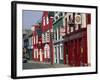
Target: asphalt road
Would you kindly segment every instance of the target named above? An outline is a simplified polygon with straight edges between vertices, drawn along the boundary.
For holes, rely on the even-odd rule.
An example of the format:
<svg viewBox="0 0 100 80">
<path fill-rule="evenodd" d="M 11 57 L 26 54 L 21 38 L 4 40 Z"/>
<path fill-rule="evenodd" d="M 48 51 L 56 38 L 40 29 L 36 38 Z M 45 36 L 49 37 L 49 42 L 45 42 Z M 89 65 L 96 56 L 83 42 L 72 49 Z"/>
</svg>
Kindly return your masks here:
<svg viewBox="0 0 100 80">
<path fill-rule="evenodd" d="M 57 68 L 68 67 L 68 65 L 60 64 L 56 64 L 50 65 L 52 64 L 39 63 L 23 63 L 23 69 L 35 69 L 48 68 Z"/>
<path fill-rule="evenodd" d="M 44 64 L 34 63 L 23 63 L 23 69 L 33 69 L 46 68 L 52 68 L 52 65 L 48 64 Z"/>
</svg>

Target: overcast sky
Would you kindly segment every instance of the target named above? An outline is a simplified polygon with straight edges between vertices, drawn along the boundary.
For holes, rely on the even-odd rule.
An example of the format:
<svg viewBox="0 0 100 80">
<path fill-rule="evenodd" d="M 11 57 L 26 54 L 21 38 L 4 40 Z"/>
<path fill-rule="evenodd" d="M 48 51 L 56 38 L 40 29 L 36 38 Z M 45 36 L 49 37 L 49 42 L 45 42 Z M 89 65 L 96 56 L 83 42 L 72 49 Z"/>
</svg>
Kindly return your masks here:
<svg viewBox="0 0 100 80">
<path fill-rule="evenodd" d="M 23 19 L 22 21 L 23 29 L 31 29 L 32 25 L 36 24 L 38 20 L 40 20 L 42 17 L 43 12 L 41 11 L 37 11 L 27 10 L 23 10 L 22 20 Z"/>
</svg>

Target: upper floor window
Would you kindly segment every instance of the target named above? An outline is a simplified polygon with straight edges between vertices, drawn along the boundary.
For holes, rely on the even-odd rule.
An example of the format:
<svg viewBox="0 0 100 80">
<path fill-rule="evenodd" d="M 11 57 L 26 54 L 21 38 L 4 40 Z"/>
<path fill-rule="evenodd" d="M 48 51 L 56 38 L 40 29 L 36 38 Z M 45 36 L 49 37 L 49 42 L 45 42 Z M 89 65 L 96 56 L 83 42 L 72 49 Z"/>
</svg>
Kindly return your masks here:
<svg viewBox="0 0 100 80">
<path fill-rule="evenodd" d="M 32 37 L 32 46 L 33 44 L 33 35 Z"/>
<path fill-rule="evenodd" d="M 63 13 L 61 11 L 59 14 L 59 17 L 63 16 Z"/>
<path fill-rule="evenodd" d="M 65 18 L 65 27 L 67 27 L 67 18 Z"/>
<path fill-rule="evenodd" d="M 68 12 L 65 12 L 65 16 L 67 13 Z"/>
<path fill-rule="evenodd" d="M 58 20 L 58 16 L 56 16 L 56 20 Z"/>
<path fill-rule="evenodd" d="M 35 43 L 35 35 L 34 37 L 34 45 Z"/>
<path fill-rule="evenodd" d="M 55 32 L 55 38 L 57 41 L 57 29 Z"/>
<path fill-rule="evenodd" d="M 46 23 L 49 24 L 49 20 L 47 15 L 46 19 Z"/>
<path fill-rule="evenodd" d="M 45 17 L 43 17 L 43 26 L 45 26 Z"/>
<path fill-rule="evenodd" d="M 60 39 L 60 28 L 58 28 L 58 39 Z"/>
<path fill-rule="evenodd" d="M 38 34 L 36 37 L 36 43 L 38 43 Z"/>
</svg>

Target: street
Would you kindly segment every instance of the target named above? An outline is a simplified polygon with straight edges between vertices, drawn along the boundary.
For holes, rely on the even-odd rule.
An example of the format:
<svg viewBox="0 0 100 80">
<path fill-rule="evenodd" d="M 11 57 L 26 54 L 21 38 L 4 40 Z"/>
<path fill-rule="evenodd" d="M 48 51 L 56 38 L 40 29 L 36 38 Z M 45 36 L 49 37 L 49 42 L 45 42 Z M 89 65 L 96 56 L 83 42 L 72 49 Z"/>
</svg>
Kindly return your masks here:
<svg viewBox="0 0 100 80">
<path fill-rule="evenodd" d="M 48 68 L 59 68 L 68 67 L 68 65 L 60 64 L 55 64 L 51 65 L 50 63 L 38 62 L 33 61 L 35 62 L 32 61 L 28 61 L 27 63 L 23 63 L 23 69 L 35 69 Z"/>
</svg>

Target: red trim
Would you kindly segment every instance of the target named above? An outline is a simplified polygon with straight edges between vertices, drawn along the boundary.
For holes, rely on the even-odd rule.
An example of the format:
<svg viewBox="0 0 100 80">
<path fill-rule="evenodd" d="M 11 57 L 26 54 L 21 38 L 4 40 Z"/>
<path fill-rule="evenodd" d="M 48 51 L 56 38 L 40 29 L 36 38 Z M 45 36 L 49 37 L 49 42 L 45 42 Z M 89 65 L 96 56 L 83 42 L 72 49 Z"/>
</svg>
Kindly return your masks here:
<svg viewBox="0 0 100 80">
<path fill-rule="evenodd" d="M 54 62 L 54 54 L 53 47 L 53 43 L 51 39 L 49 44 L 50 46 L 51 49 L 52 47 L 51 54 L 51 64 L 55 63 Z M 53 19 L 54 18 L 50 17 L 49 25 L 50 29 L 50 32 L 51 34 L 51 30 L 53 25 L 52 21 L 53 23 Z"/>
<path fill-rule="evenodd" d="M 81 50 L 80 52 L 80 46 L 79 39 L 77 39 L 76 43 L 77 41 L 77 48 L 76 46 L 77 51 L 76 64 L 76 66 L 80 66 L 80 54 Z"/>
<path fill-rule="evenodd" d="M 86 22 L 87 24 L 91 24 L 91 14 L 86 14 Z"/>
<path fill-rule="evenodd" d="M 84 65 L 86 65 L 88 63 L 87 59 L 88 61 L 87 52 L 87 31 L 85 31 L 83 35 L 84 35 L 84 38 L 82 39 L 82 43 L 84 43 L 83 46 L 83 60 L 82 60 Z"/>
</svg>

